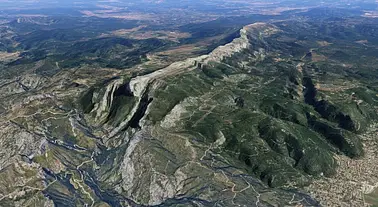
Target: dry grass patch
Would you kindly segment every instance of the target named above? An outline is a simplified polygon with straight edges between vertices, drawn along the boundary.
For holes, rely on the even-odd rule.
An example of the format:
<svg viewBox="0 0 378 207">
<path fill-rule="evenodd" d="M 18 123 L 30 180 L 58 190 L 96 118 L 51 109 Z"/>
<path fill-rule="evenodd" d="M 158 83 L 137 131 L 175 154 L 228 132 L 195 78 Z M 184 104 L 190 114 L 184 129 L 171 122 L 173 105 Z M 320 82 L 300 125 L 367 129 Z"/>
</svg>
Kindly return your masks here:
<svg viewBox="0 0 378 207">
<path fill-rule="evenodd" d="M 333 43 L 330 43 L 326 41 L 317 41 L 317 44 L 323 47 L 331 45 Z"/>
<path fill-rule="evenodd" d="M 11 53 L 5 52 L 0 52 L 0 61 L 11 61 L 15 60 L 19 58 L 20 52 Z"/>
<path fill-rule="evenodd" d="M 368 40 L 359 40 L 354 42 L 357 42 L 355 43 L 364 44 L 368 44 Z"/>
<path fill-rule="evenodd" d="M 316 62 L 323 61 L 327 60 L 327 57 L 321 54 L 320 54 L 313 52 L 312 53 L 312 61 Z"/>
</svg>

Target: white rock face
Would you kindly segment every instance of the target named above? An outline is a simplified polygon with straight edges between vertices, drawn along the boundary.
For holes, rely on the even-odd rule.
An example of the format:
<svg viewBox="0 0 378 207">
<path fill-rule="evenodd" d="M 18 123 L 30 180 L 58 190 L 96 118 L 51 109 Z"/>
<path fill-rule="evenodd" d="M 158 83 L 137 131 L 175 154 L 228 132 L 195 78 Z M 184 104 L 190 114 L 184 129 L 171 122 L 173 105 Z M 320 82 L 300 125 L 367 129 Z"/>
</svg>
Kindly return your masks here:
<svg viewBox="0 0 378 207">
<path fill-rule="evenodd" d="M 123 182 L 122 184 L 123 189 L 131 195 L 130 189 L 133 187 L 134 183 L 135 172 L 133 158 L 133 153 L 138 144 L 142 139 L 142 132 L 137 132 L 134 136 L 130 142 L 128 147 L 124 156 L 124 159 L 121 165 L 120 170 Z"/>
<path fill-rule="evenodd" d="M 148 84 L 155 80 L 182 73 L 182 72 L 189 71 L 196 69 L 196 64 L 197 62 L 201 62 L 207 58 L 208 56 L 206 55 L 205 55 L 193 58 L 189 58 L 183 61 L 177 62 L 174 63 L 165 68 L 161 69 L 149 74 L 143 76 L 139 76 L 134 78 L 130 81 L 130 88 L 133 93 L 135 97 L 141 97 L 144 91 Z"/>
<path fill-rule="evenodd" d="M 147 75 L 145 76 L 139 76 L 135 78 L 133 78 L 130 82 L 130 90 L 133 92 L 134 96 L 138 97 L 142 97 L 143 94 L 145 90 L 152 78 L 152 77 Z"/>
<path fill-rule="evenodd" d="M 160 125 L 161 127 L 166 128 L 173 128 L 177 126 L 177 122 L 180 120 L 182 115 L 186 113 L 187 113 L 186 107 L 182 105 L 184 104 L 177 104 L 171 111 L 168 115 L 166 115 Z"/>
<path fill-rule="evenodd" d="M 221 147 L 226 141 L 226 137 L 224 135 L 220 130 L 217 134 L 217 140 L 214 142 L 214 146 L 217 148 Z"/>
<path fill-rule="evenodd" d="M 205 64 L 211 61 L 218 62 L 222 61 L 225 57 L 230 57 L 234 54 L 248 48 L 250 45 L 247 35 L 247 31 L 245 26 L 240 32 L 240 37 L 233 40 L 232 42 L 225 45 L 224 46 L 220 46 L 214 50 L 209 54 L 209 57 L 205 60 Z"/>
<path fill-rule="evenodd" d="M 114 91 L 120 87 L 123 83 L 123 79 L 117 79 L 113 81 L 107 86 L 106 91 L 100 103 L 98 104 L 96 104 L 95 108 L 92 110 L 96 111 L 96 116 L 95 120 L 98 121 L 103 118 L 104 114 L 111 105 L 111 104 L 113 100 Z"/>
<path fill-rule="evenodd" d="M 187 175 L 184 173 L 179 169 L 178 169 L 173 176 L 167 176 L 162 174 L 156 173 L 152 174 L 152 179 L 149 190 L 150 194 L 149 205 L 158 205 L 162 203 L 166 200 L 170 198 L 174 198 L 177 194 L 179 194 L 181 189 L 183 189 L 184 185 L 184 180 L 187 179 Z"/>
<path fill-rule="evenodd" d="M 198 104 L 199 101 L 198 98 L 194 97 L 190 97 L 186 98 L 180 103 L 175 106 L 164 118 L 160 125 L 161 127 L 169 129 L 168 128 L 180 127 L 178 125 L 181 119 L 188 115 L 189 112 L 186 109 L 187 106 L 190 106 Z"/>
</svg>

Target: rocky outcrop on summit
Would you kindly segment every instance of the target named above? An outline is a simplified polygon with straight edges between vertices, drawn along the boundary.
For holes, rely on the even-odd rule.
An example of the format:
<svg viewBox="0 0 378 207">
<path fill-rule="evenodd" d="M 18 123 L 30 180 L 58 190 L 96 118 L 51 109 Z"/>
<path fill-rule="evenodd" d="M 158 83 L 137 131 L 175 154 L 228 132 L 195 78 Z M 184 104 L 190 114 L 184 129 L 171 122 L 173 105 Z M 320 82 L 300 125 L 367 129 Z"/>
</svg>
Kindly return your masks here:
<svg viewBox="0 0 378 207">
<path fill-rule="evenodd" d="M 279 30 L 273 25 L 268 24 L 259 22 L 245 26 L 240 30 L 240 37 L 235 39 L 230 43 L 223 46 L 220 46 L 211 52 L 206 59 L 204 63 L 215 62 L 219 62 L 224 60 L 225 58 L 230 57 L 234 54 L 242 51 L 251 47 L 250 41 L 261 41 L 261 38 L 270 36 L 279 32 Z"/>
</svg>

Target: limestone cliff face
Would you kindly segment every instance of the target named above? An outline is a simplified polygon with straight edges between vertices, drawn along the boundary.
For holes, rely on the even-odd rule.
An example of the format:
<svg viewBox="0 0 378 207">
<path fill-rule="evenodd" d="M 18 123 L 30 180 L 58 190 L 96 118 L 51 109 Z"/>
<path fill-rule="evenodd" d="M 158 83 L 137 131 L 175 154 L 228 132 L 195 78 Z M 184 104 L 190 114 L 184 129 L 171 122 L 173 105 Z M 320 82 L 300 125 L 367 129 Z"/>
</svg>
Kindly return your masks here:
<svg viewBox="0 0 378 207">
<path fill-rule="evenodd" d="M 240 31 L 240 37 L 235 39 L 231 42 L 223 46 L 220 46 L 211 52 L 206 59 L 204 63 L 208 63 L 212 61 L 219 62 L 223 60 L 228 57 L 230 57 L 234 54 L 241 52 L 244 50 L 249 49 L 256 50 L 257 53 L 262 52 L 260 48 L 251 48 L 251 41 L 262 41 L 262 38 L 270 36 L 279 32 L 279 29 L 272 25 L 265 23 L 255 23 L 243 27 Z"/>
<path fill-rule="evenodd" d="M 227 44 L 223 46 L 220 46 L 214 50 L 210 53 L 205 61 L 205 63 L 207 63 L 211 61 L 217 62 L 222 60 L 227 57 L 231 57 L 232 55 L 250 47 L 250 45 L 248 37 L 248 32 L 247 28 L 249 27 L 244 27 L 244 28 L 240 30 L 240 37 L 235 39 L 230 43 Z"/>
</svg>

